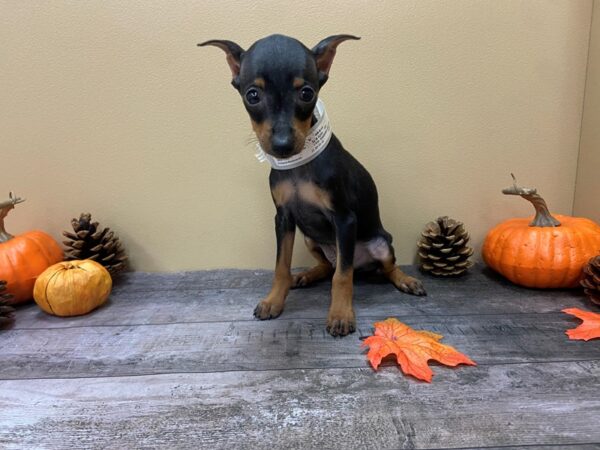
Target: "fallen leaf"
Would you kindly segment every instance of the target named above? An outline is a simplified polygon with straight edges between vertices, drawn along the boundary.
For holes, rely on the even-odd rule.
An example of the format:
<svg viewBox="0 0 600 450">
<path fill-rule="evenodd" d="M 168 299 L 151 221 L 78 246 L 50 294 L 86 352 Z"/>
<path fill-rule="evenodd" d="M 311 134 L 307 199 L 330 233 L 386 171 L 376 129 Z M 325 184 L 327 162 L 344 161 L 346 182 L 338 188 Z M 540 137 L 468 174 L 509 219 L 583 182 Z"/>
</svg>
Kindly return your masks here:
<svg viewBox="0 0 600 450">
<path fill-rule="evenodd" d="M 460 364 L 477 365 L 472 360 L 452 347 L 439 342 L 443 336 L 427 331 L 421 331 L 415 330 L 394 318 L 389 318 L 384 321 L 375 323 L 375 333 L 364 340 L 362 345 L 370 347 L 367 356 L 372 366 L 376 370 L 384 357 L 394 354 L 401 369 L 404 373 L 413 376 L 418 379 L 431 382 L 433 374 L 427 363 L 432 359 L 448 366 L 456 366 Z"/>
<path fill-rule="evenodd" d="M 570 329 L 565 332 L 571 340 L 583 340 L 588 341 L 588 340 L 600 337 L 600 314 L 582 310 L 578 308 L 571 308 L 567 309 L 563 309 L 562 312 L 572 315 L 584 321 L 576 328 Z"/>
</svg>

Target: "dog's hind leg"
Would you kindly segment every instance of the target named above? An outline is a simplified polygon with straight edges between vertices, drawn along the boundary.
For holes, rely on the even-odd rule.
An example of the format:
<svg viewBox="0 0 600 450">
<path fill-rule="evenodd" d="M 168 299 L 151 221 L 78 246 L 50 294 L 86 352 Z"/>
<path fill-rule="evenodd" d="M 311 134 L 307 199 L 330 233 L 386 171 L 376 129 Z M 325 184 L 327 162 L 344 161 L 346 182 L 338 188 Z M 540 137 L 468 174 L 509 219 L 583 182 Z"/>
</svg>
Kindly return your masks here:
<svg viewBox="0 0 600 450">
<path fill-rule="evenodd" d="M 415 295 L 422 296 L 426 295 L 425 289 L 421 281 L 404 273 L 399 267 L 395 265 L 395 256 L 393 247 L 384 237 L 379 237 L 369 242 L 368 247 L 373 258 L 380 262 L 383 275 L 398 289 L 404 292 Z"/>
<path fill-rule="evenodd" d="M 294 275 L 293 274 L 292 288 L 303 287 L 316 282 L 330 277 L 334 273 L 334 268 L 330 262 L 325 256 L 323 252 L 317 244 L 313 240 L 308 237 L 304 237 L 305 243 L 310 252 L 317 261 L 317 265 L 307 270 Z"/>
</svg>

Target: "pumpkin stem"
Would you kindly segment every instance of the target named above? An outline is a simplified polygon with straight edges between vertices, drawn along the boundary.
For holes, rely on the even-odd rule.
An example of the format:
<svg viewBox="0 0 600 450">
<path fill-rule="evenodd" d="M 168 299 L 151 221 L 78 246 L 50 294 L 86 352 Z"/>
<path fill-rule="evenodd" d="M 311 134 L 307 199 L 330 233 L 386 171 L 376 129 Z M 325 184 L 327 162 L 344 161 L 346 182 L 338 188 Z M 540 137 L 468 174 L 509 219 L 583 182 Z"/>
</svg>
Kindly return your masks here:
<svg viewBox="0 0 600 450">
<path fill-rule="evenodd" d="M 559 221 L 551 215 L 545 201 L 537 192 L 536 188 L 526 188 L 517 186 L 517 182 L 515 176 L 511 173 L 513 180 L 513 186 L 503 189 L 501 193 L 508 195 L 519 195 L 532 203 L 535 209 L 536 213 L 535 217 L 529 226 L 540 227 L 557 227 L 561 225 Z"/>
<path fill-rule="evenodd" d="M 14 236 L 5 231 L 4 219 L 7 215 L 10 210 L 13 209 L 16 204 L 24 202 L 26 200 L 19 197 L 14 196 L 11 191 L 9 194 L 9 200 L 4 201 L 0 203 L 0 243 L 6 242 L 14 237 Z"/>
</svg>

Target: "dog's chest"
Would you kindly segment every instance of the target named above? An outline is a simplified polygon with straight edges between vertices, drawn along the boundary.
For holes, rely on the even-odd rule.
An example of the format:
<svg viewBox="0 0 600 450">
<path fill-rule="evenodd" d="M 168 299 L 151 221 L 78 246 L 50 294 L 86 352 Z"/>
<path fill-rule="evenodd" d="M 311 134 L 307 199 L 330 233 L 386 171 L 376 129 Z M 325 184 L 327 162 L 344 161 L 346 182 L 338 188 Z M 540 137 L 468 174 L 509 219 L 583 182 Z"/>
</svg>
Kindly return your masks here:
<svg viewBox="0 0 600 450">
<path fill-rule="evenodd" d="M 271 190 L 274 202 L 277 206 L 290 207 L 295 204 L 307 204 L 325 211 L 332 211 L 332 205 L 331 198 L 328 192 L 317 186 L 314 182 L 301 180 L 285 180 L 277 183 Z"/>
<path fill-rule="evenodd" d="M 332 219 L 332 200 L 328 192 L 322 189 L 313 182 L 301 180 L 297 181 L 285 180 L 280 182 L 275 186 L 271 190 L 274 202 L 276 206 L 284 208 L 291 213 L 295 220 L 298 227 L 304 234 L 317 242 L 328 243 L 335 243 L 335 234 Z"/>
</svg>

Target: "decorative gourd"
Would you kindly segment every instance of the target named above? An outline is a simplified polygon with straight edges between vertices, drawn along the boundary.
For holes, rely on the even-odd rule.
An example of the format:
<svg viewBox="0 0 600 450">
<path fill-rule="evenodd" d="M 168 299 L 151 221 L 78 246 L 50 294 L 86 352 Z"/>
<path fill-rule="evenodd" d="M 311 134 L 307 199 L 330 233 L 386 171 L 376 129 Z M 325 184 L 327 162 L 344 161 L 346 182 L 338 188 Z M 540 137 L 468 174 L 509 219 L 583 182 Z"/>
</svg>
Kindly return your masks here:
<svg viewBox="0 0 600 450">
<path fill-rule="evenodd" d="M 86 314 L 104 303 L 108 297 L 112 288 L 112 280 L 108 271 L 100 263 L 90 260 L 61 262 L 49 267 L 40 275 L 35 283 L 33 298 L 41 309 L 50 314 L 60 316 L 72 316 Z"/>
<path fill-rule="evenodd" d="M 14 304 L 32 299 L 33 287 L 37 276 L 49 266 L 63 259 L 63 252 L 58 243 L 49 235 L 41 231 L 30 231 L 17 236 L 14 236 L 5 231 L 4 220 L 8 213 L 15 205 L 24 201 L 24 200 L 9 193 L 9 200 L 0 202 L 0 278 L 7 281 L 7 290 L 11 292 L 14 297 L 10 302 Z"/>
<path fill-rule="evenodd" d="M 509 195 L 519 195 L 532 203 L 536 212 L 534 219 L 529 223 L 530 219 L 522 218 L 513 218 L 499 224 L 489 232 L 483 244 L 482 253 L 483 259 L 491 268 L 500 273 L 514 283 L 527 287 L 542 288 L 567 288 L 576 287 L 582 276 L 582 269 L 591 257 L 600 253 L 600 226 L 589 219 L 560 215 L 551 215 L 545 202 L 535 189 L 518 187 L 513 174 L 514 185 L 509 188 L 503 189 L 503 193 Z"/>
</svg>

